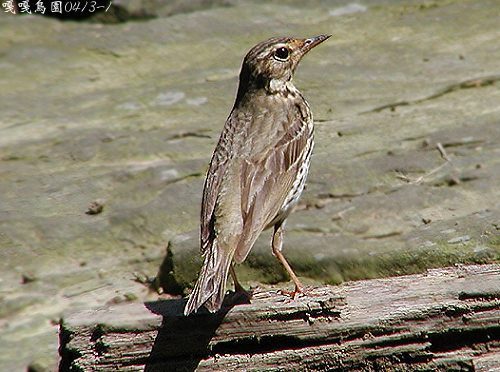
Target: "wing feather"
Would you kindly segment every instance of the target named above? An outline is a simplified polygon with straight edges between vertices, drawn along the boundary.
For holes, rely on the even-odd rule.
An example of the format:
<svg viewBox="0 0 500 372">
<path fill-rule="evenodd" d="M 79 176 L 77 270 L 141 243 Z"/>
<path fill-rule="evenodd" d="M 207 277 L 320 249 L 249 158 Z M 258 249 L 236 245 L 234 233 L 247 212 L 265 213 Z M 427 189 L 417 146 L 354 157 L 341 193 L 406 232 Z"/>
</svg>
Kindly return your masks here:
<svg viewBox="0 0 500 372">
<path fill-rule="evenodd" d="M 297 176 L 298 171 L 305 155 L 308 141 L 312 134 L 306 122 L 298 119 L 274 146 L 270 146 L 264 156 L 259 156 L 253 161 L 248 159 L 242 168 L 241 177 L 241 196 L 243 223 L 243 229 L 234 258 L 236 262 L 241 262 L 245 259 L 258 236 L 277 216 L 281 210 Z M 291 132 L 298 127 L 302 129 L 295 132 Z"/>
<path fill-rule="evenodd" d="M 220 191 L 222 186 L 222 182 L 227 171 L 231 158 L 231 154 L 235 150 L 231 147 L 235 145 L 234 137 L 236 129 L 238 125 L 238 121 L 233 114 L 234 110 L 228 118 L 226 122 L 215 149 L 206 175 L 203 193 L 200 220 L 201 231 L 200 236 L 200 245 L 201 253 L 205 254 L 207 250 L 211 245 L 214 238 L 215 230 L 214 226 L 215 222 L 215 210 Z"/>
</svg>

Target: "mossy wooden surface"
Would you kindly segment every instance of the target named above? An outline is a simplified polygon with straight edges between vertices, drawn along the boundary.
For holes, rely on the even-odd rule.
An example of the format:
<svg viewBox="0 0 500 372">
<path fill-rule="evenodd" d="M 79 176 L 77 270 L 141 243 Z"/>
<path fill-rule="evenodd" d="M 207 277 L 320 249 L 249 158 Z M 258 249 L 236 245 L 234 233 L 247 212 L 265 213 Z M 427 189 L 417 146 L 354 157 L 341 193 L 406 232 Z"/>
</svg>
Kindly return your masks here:
<svg viewBox="0 0 500 372">
<path fill-rule="evenodd" d="M 199 210 L 204 175 L 219 133 L 234 101 L 241 59 L 251 46 L 271 36 L 290 35 L 301 37 L 327 33 L 334 37 L 304 59 L 295 76 L 295 83 L 309 101 L 316 121 L 316 144 L 307 186 L 298 209 L 287 221 L 284 250 L 303 282 L 321 284 L 416 273 L 435 267 L 500 261 L 500 156 L 499 21 L 500 1 L 490 0 L 266 1 L 234 0 L 115 0 L 110 8 L 138 21 L 113 24 L 67 21 L 32 15 L 14 16 L 0 11 L 0 371 L 20 371 L 32 364 L 53 372 L 57 363 L 57 327 L 61 314 L 145 297 L 146 287 L 134 278 L 155 276 L 169 246 L 172 254 L 163 265 L 160 280 L 166 291 L 187 294 L 196 276 L 199 263 Z M 246 263 L 236 270 L 245 284 L 279 284 L 289 279 L 270 252 L 268 231 L 257 242 Z M 103 201 L 102 213 L 86 214 L 95 201 Z M 441 156 L 438 144 L 447 152 L 447 161 Z"/>
</svg>

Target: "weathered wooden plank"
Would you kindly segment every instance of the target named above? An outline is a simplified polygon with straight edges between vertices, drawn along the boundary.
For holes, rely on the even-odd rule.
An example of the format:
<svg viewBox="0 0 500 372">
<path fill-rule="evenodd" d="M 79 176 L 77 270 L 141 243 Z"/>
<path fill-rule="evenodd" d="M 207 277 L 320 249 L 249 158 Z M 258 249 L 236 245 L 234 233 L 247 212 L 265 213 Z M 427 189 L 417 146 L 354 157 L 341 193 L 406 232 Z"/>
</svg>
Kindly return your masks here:
<svg viewBox="0 0 500 372">
<path fill-rule="evenodd" d="M 233 295 L 228 295 L 222 311 L 216 314 L 200 313 L 187 318 L 182 315 L 184 300 L 167 300 L 154 302 L 122 304 L 70 315 L 63 320 L 61 327 L 61 370 L 82 370 L 195 370 L 221 369 L 228 370 L 268 369 L 285 370 L 339 370 L 348 369 L 367 370 L 464 369 L 489 370 L 500 367 L 500 264 L 457 267 L 432 270 L 419 275 L 353 282 L 336 287 L 311 288 L 306 296 L 292 300 L 276 291 L 255 290 L 250 304 L 233 305 L 239 300 Z"/>
</svg>

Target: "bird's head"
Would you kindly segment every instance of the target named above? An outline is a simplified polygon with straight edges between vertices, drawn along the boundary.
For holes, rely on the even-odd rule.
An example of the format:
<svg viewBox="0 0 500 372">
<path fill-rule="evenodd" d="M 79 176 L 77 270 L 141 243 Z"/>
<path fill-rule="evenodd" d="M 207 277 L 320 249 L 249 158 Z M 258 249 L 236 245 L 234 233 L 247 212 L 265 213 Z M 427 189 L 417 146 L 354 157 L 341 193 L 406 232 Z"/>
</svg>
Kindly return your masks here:
<svg viewBox="0 0 500 372">
<path fill-rule="evenodd" d="M 289 37 L 278 37 L 269 39 L 254 46 L 247 54 L 244 59 L 240 76 L 240 84 L 247 80 L 265 83 L 273 80 L 283 82 L 291 80 L 293 73 L 303 56 L 308 53 L 311 49 L 328 39 L 332 35 L 320 35 L 306 39 L 300 39 Z"/>
</svg>

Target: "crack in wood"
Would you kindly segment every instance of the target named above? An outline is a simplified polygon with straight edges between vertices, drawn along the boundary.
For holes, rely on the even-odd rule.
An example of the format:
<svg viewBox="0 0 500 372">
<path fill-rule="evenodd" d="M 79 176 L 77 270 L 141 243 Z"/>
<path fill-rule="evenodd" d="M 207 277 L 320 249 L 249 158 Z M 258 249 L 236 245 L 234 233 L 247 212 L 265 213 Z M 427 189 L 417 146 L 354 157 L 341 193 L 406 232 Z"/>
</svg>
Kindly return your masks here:
<svg viewBox="0 0 500 372">
<path fill-rule="evenodd" d="M 493 75 L 489 76 L 470 79 L 450 85 L 429 96 L 422 98 L 414 100 L 406 101 L 401 101 L 393 103 L 385 104 L 366 111 L 360 112 L 361 115 L 370 113 L 379 112 L 388 109 L 394 111 L 396 107 L 403 106 L 407 106 L 417 104 L 438 98 L 450 93 L 463 89 L 479 88 L 492 85 L 499 81 L 500 81 L 500 75 Z"/>
<path fill-rule="evenodd" d="M 166 139 L 166 141 L 170 141 L 187 138 L 191 137 L 192 138 L 211 138 L 211 136 L 206 134 L 202 134 L 208 130 L 198 130 L 200 131 L 195 131 L 181 132 L 173 135 Z"/>
</svg>

